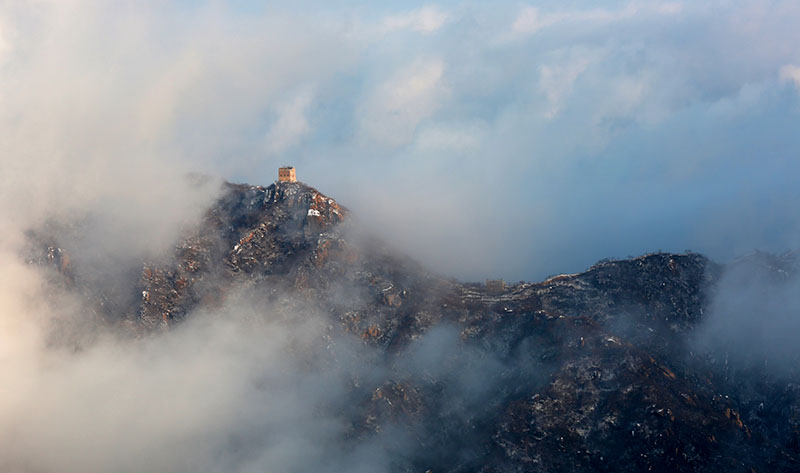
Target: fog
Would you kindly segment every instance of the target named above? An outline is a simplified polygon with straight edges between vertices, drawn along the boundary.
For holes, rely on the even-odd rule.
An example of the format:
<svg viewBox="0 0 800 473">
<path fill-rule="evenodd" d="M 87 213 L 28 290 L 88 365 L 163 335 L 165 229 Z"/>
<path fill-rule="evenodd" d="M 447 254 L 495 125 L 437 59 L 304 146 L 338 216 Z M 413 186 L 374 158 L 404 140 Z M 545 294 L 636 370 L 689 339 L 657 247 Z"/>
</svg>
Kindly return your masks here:
<svg viewBox="0 0 800 473">
<path fill-rule="evenodd" d="M 798 295 L 800 280 L 797 276 L 796 255 L 788 254 L 778 256 L 762 253 L 754 253 L 725 267 L 719 282 L 714 288 L 710 305 L 702 323 L 694 334 L 692 348 L 701 353 L 710 355 L 719 363 L 731 368 L 750 368 L 762 375 L 772 375 L 781 378 L 788 375 L 796 375 L 800 349 L 798 338 L 800 327 L 800 299 Z"/>
<path fill-rule="evenodd" d="M 137 341 L 107 333 L 97 334 L 91 342 L 83 341 L 73 350 L 44 343 L 43 336 L 61 338 L 64 333 L 50 333 L 53 320 L 17 320 L 15 326 L 4 316 L 2 378 L 5 388 L 0 405 L 1 436 L 0 465 L 4 471 L 309 471 L 338 471 L 337 462 L 346 461 L 347 452 L 333 455 L 331 443 L 342 436 L 346 425 L 334 408 L 342 408 L 345 377 L 331 363 L 311 362 L 319 354 L 320 318 L 298 310 L 292 320 L 271 318 L 270 309 L 255 310 L 244 297 L 238 303 L 213 314 L 195 314 L 191 321 L 170 332 Z M 374 461 L 375 471 L 381 471 L 380 462 Z"/>
<path fill-rule="evenodd" d="M 242 182 L 269 184 L 280 164 L 297 165 L 300 178 L 353 209 L 371 229 L 417 259 L 462 279 L 534 280 L 559 272 L 578 271 L 605 257 L 624 257 L 658 249 L 682 251 L 689 248 L 725 261 L 756 248 L 779 252 L 797 246 L 797 191 L 790 177 L 797 172 L 797 7 L 792 1 L 699 4 L 636 1 L 532 5 L 501 3 L 491 9 L 463 1 L 436 5 L 388 4 L 380 6 L 307 2 L 294 7 L 217 2 L 153 6 L 92 1 L 5 3 L 0 14 L 4 200 L 19 203 L 14 207 L 27 216 L 35 200 L 38 208 L 89 206 L 109 197 L 171 205 L 183 193 L 156 185 L 190 170 Z M 171 221 L 173 213 L 141 210 L 141 217 Z"/>
<path fill-rule="evenodd" d="M 532 383 L 540 367 L 523 358 L 500 359 L 477 347 L 464 348 L 454 328 L 443 327 L 417 341 L 402 360 L 375 361 L 365 347 L 330 328 L 314 306 L 269 304 L 246 292 L 220 308 L 194 313 L 173 330 L 139 338 L 122 335 L 99 322 L 82 298 L 49 284 L 46 274 L 25 262 L 26 231 L 51 227 L 72 247 L 84 279 L 116 288 L 136 276 L 141 260 L 159 260 L 218 195 L 222 179 L 268 185 L 282 163 L 297 165 L 299 177 L 350 208 L 359 224 L 437 272 L 466 279 L 540 279 L 548 274 L 581 270 L 600 258 L 690 248 L 723 260 L 755 247 L 773 251 L 796 246 L 798 118 L 798 6 L 789 1 L 693 4 L 649 2 L 528 6 L 510 2 L 489 7 L 468 3 L 366 5 L 304 2 L 297 6 L 260 7 L 247 2 L 181 2 L 163 5 L 77 1 L 0 2 L 0 387 L 0 470 L 18 472 L 193 471 L 393 471 L 395 459 L 424 462 L 412 446 L 416 432 L 397 425 L 360 443 L 350 421 L 352 388 L 364 394 L 389 378 L 424 383 L 431 375 L 452 377 L 451 407 L 442 414 L 456 426 L 494 412 L 475 408 L 485 391 L 506 389 L 508 366 L 525 366 Z M 759 332 L 757 345 L 767 349 L 797 327 L 777 309 L 778 321 Z M 770 298 L 790 297 L 794 286 L 767 292 Z M 738 318 L 710 327 L 751 327 Z M 735 330 L 731 339 L 738 343 L 753 332 Z M 186 175 L 193 172 L 214 176 L 201 182 Z"/>
<path fill-rule="evenodd" d="M 480 450 L 468 430 L 498 416 L 502 405 L 486 401 L 543 384 L 545 369 L 534 352 L 504 353 L 463 342 L 459 328 L 441 324 L 396 353 L 384 354 L 330 323 L 329 314 L 287 295 L 268 301 L 260 285 L 231 292 L 222 308 L 196 310 L 173 328 L 137 338 L 89 315 L 89 307 L 71 291 L 60 292 L 43 283 L 41 270 L 14 262 L 12 257 L 3 264 L 0 382 L 6 387 L 0 394 L 0 469 L 19 472 L 192 471 L 341 471 L 388 472 L 413 465 L 434 467 L 472 459 Z M 410 398 L 407 417 L 381 414 L 383 399 L 374 397 L 382 390 L 390 391 L 395 385 L 407 390 Z M 413 404 L 417 388 L 437 393 L 420 407 Z M 432 431 L 438 434 L 421 450 L 419 441 Z"/>
</svg>

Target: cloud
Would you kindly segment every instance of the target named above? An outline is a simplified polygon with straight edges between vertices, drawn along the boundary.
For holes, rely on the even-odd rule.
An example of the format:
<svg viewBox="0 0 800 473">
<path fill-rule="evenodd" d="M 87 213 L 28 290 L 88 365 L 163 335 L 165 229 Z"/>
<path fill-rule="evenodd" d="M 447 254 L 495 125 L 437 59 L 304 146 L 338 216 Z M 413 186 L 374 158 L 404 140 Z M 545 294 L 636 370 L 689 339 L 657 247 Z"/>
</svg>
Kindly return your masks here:
<svg viewBox="0 0 800 473">
<path fill-rule="evenodd" d="M 169 253 L 176 237 L 216 196 L 215 182 L 199 187 L 183 177 L 191 170 L 256 184 L 272 182 L 277 166 L 292 158 L 301 178 L 350 207 L 363 224 L 436 271 L 468 278 L 538 279 L 551 273 L 579 271 L 598 259 L 653 251 L 694 249 L 724 260 L 754 247 L 775 250 L 797 245 L 800 209 L 796 94 L 786 94 L 786 83 L 797 84 L 799 6 L 794 1 L 728 4 L 630 3 L 616 8 L 533 9 L 510 1 L 445 10 L 437 6 L 353 8 L 314 2 L 246 12 L 215 2 L 200 5 L 84 2 L 4 3 L 0 12 L 0 386 L 0 439 L 0 469 L 7 471 L 259 471 L 392 470 L 384 461 L 391 448 L 379 441 L 362 449 L 340 448 L 352 365 L 330 368 L 313 348 L 326 333 L 312 307 L 295 307 L 288 314 L 248 294 L 216 313 L 196 314 L 178 331 L 123 343 L 101 329 L 74 340 L 92 321 L 92 312 L 70 295 L 43 293 L 43 276 L 19 259 L 27 230 L 48 221 L 81 222 L 90 230 L 74 237 L 77 251 L 98 283 L 122 283 L 139 260 Z M 760 333 L 765 347 L 798 327 L 788 313 L 774 307 L 777 319 Z M 419 343 L 432 358 L 449 360 L 456 337 L 447 330 Z M 765 291 L 778 300 L 798 288 L 789 285 Z M 481 386 L 464 379 L 467 406 Z M 760 327 L 731 333 L 738 342 Z M 426 359 L 410 356 L 407 363 L 426 366 Z M 332 445 L 341 463 L 328 464 Z M 451 366 L 471 366 L 469 355 Z M 716 313 L 740 313 L 726 305 Z"/>
<path fill-rule="evenodd" d="M 792 65 L 785 65 L 780 68 L 779 77 L 781 81 L 792 83 L 800 91 L 800 66 Z"/>
<path fill-rule="evenodd" d="M 314 314 L 305 310 L 278 322 L 268 316 L 278 310 L 244 298 L 212 314 L 197 313 L 178 329 L 140 340 L 102 332 L 73 351 L 63 332 L 54 334 L 53 318 L 73 317 L 72 324 L 86 321 L 78 304 L 73 315 L 63 306 L 30 306 L 31 299 L 20 297 L 19 290 L 28 291 L 25 296 L 45 296 L 35 287 L 41 283 L 31 269 L 12 265 L 17 282 L 7 280 L 6 265 L 0 278 L 9 284 L 3 286 L 1 381 L 8 387 L 0 396 L 0 440 L 0 466 L 4 471 L 83 472 L 124 471 L 249 471 L 266 468 L 335 471 L 333 464 L 349 463 L 346 451 L 328 451 L 342 436 L 347 424 L 330 409 L 345 402 L 341 390 L 348 378 L 342 371 L 323 373 L 324 364 L 313 361 L 322 327 Z M 58 346 L 49 346 L 44 340 L 58 335 Z M 52 294 L 39 300 L 52 301 Z M 380 472 L 380 463 L 372 465 Z"/>
<path fill-rule="evenodd" d="M 785 255 L 778 257 L 761 253 L 754 253 L 726 267 L 712 292 L 711 303 L 701 324 L 693 335 L 693 348 L 705 354 L 709 354 L 720 363 L 724 362 L 727 370 L 728 361 L 735 367 L 782 375 L 793 372 L 800 353 L 797 337 L 800 329 L 800 299 L 797 292 L 800 281 L 796 276 L 796 255 Z"/>
<path fill-rule="evenodd" d="M 415 146 L 422 150 L 465 150 L 474 149 L 480 144 L 482 136 L 484 132 L 482 124 L 466 124 L 464 125 L 451 125 L 437 126 L 425 128 L 419 131 L 417 138 L 415 142 Z"/>
<path fill-rule="evenodd" d="M 354 208 L 369 208 L 373 196 L 356 194 L 353 178 L 399 193 L 418 182 L 417 168 L 436 176 L 436 205 L 419 205 L 406 222 L 388 221 L 380 233 L 389 238 L 408 232 L 402 226 L 418 228 L 400 247 L 462 277 L 481 278 L 485 270 L 511 278 L 535 279 L 554 272 L 578 270 L 603 257 L 626 255 L 658 248 L 682 250 L 688 247 L 728 259 L 742 246 L 770 248 L 796 240 L 786 229 L 758 231 L 735 245 L 717 241 L 706 221 L 734 222 L 731 209 L 750 207 L 731 193 L 746 176 L 760 176 L 761 193 L 772 193 L 767 176 L 794 172 L 790 151 L 796 140 L 783 124 L 794 120 L 794 96 L 782 97 L 798 59 L 793 48 L 799 7 L 784 0 L 767 9 L 754 0 L 739 5 L 630 2 L 598 5 L 538 6 L 501 2 L 490 7 L 462 4 L 355 7 L 309 1 L 316 8 L 274 7 L 254 9 L 211 2 L 192 5 L 126 6 L 120 12 L 91 3 L 4 6 L 0 15 L 7 46 L 0 75 L 2 134 L 5 202 L 38 202 L 31 208 L 7 204 L 4 214 L 24 222 L 69 209 L 101 208 L 107 217 L 116 216 L 118 235 L 147 218 L 167 242 L 176 215 L 191 215 L 176 204 L 174 211 L 160 213 L 159 202 L 172 203 L 173 184 L 186 171 L 197 170 L 240 181 L 269 183 L 279 165 L 291 160 L 302 178 Z M 646 235 L 634 219 L 666 212 L 682 222 Z M 461 204 L 471 209 L 469 223 L 440 227 Z M 118 206 L 141 197 L 151 203 L 123 213 Z M 590 245 L 583 236 L 596 233 L 598 214 L 609 222 Z M 638 237 L 620 240 L 611 233 L 615 225 Z M 452 257 L 453 240 L 470 256 Z M 422 252 L 416 235 L 431 235 Z M 475 182 L 490 186 L 491 192 L 475 192 Z M 536 215 L 536 225 L 519 215 Z M 633 188 L 645 193 L 632 200 Z M 765 160 L 757 167 L 752 156 Z"/>
<path fill-rule="evenodd" d="M 631 2 L 619 9 L 615 10 L 603 8 L 577 9 L 558 9 L 546 12 L 542 12 L 538 7 L 526 6 L 521 9 L 511 25 L 511 31 L 512 35 L 522 36 L 535 34 L 546 28 L 571 23 L 604 24 L 616 22 L 654 15 L 675 15 L 681 12 L 683 8 L 681 3 L 673 2 L 662 3 L 658 2 L 643 3 L 639 2 Z"/>
<path fill-rule="evenodd" d="M 443 81 L 445 66 L 442 60 L 419 60 L 398 70 L 389 78 L 375 88 L 365 100 L 361 120 L 361 128 L 364 135 L 370 139 L 389 146 L 401 146 L 411 142 L 418 125 L 437 110 L 447 96 L 448 90 Z"/>
<path fill-rule="evenodd" d="M 512 32 L 518 34 L 533 34 L 548 24 L 542 19 L 538 8 L 534 7 L 524 7 L 514 21 L 511 27 Z"/>
<path fill-rule="evenodd" d="M 561 64 L 555 65 L 550 65 L 544 64 L 539 67 L 539 85 L 547 100 L 547 107 L 544 113 L 545 117 L 550 119 L 557 115 L 563 105 L 563 102 L 571 91 L 575 82 L 578 78 L 596 59 L 592 54 L 585 52 L 572 53 L 568 60 Z"/>
<path fill-rule="evenodd" d="M 278 117 L 274 124 L 267 133 L 266 142 L 266 150 L 269 155 L 277 154 L 285 151 L 295 144 L 306 135 L 308 134 L 311 129 L 306 115 L 308 108 L 312 102 L 312 94 L 307 90 L 296 95 L 292 100 L 277 107 L 277 113 Z"/>
<path fill-rule="evenodd" d="M 450 17 L 447 13 L 438 7 L 433 5 L 427 5 L 405 13 L 387 16 L 383 20 L 381 29 L 383 33 L 388 33 L 408 29 L 425 34 L 429 34 L 435 32 L 445 25 Z"/>
<path fill-rule="evenodd" d="M 10 47 L 8 39 L 6 38 L 7 34 L 6 31 L 7 27 L 0 21 L 0 67 L 5 62 L 6 56 L 9 52 Z"/>
<path fill-rule="evenodd" d="M 457 433 L 481 418 L 493 418 L 502 404 L 486 406 L 484 399 L 526 392 L 540 382 L 541 353 L 494 353 L 488 348 L 464 343 L 456 326 L 440 325 L 394 354 L 384 354 L 331 324 L 329 312 L 290 295 L 268 290 L 261 284 L 232 290 L 222 307 L 199 309 L 168 330 L 136 338 L 90 317 L 91 305 L 47 282 L 41 268 L 21 263 L 15 253 L 0 253 L 0 380 L 6 388 L 0 392 L 0 466 L 3 471 L 77 472 L 134 471 L 241 471 L 394 471 L 398 464 L 444 462 L 474 448 L 474 438 L 462 434 L 420 450 L 417 439 L 434 429 Z M 361 418 L 377 388 L 397 382 L 412 394 L 418 389 L 430 393 L 426 406 L 447 405 L 410 422 Z M 336 297 L 346 297 L 355 308 L 360 302 L 346 286 Z"/>
</svg>

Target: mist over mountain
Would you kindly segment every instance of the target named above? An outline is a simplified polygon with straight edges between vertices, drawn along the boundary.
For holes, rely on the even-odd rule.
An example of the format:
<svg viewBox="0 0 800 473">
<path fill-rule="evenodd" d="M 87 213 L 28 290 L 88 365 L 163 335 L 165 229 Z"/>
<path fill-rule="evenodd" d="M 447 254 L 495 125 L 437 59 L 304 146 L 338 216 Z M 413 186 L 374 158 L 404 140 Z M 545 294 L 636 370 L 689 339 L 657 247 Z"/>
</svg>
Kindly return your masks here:
<svg viewBox="0 0 800 473">
<path fill-rule="evenodd" d="M 107 2 L 95 0 L 0 1 L 0 472 L 245 472 L 798 471 L 798 365 L 800 334 L 796 247 L 800 247 L 800 133 L 800 3 L 793 0 L 702 2 L 639 0 L 496 2 L 227 1 Z M 273 182 L 278 166 L 293 164 L 302 182 Z"/>
<path fill-rule="evenodd" d="M 144 219 L 175 214 L 149 211 L 160 204 L 179 209 L 169 185 L 186 172 L 197 171 L 239 182 L 270 183 L 278 165 L 294 163 L 308 182 L 324 186 L 386 241 L 443 272 L 469 281 L 498 276 L 513 281 L 542 279 L 553 273 L 579 271 L 604 257 L 624 258 L 660 249 L 679 253 L 689 248 L 724 262 L 757 249 L 779 253 L 798 246 L 798 136 L 793 125 L 800 117 L 800 59 L 796 47 L 800 7 L 792 0 L 697 3 L 633 0 L 477 4 L 469 1 L 364 3 L 308 1 L 262 5 L 249 1 L 104 4 L 95 0 L 43 1 L 0 4 L 0 115 L 3 174 L 2 198 L 27 219 L 43 208 L 105 206 L 109 213 L 126 203 Z M 154 222 L 154 229 L 169 230 L 168 222 Z"/>
<path fill-rule="evenodd" d="M 17 321 L 31 336 L 17 340 L 5 353 L 27 364 L 3 375 L 5 384 L 16 386 L 0 405 L 5 434 L 0 452 L 3 468 L 10 471 L 410 471 L 477 472 L 546 471 L 795 471 L 800 464 L 797 350 L 792 337 L 796 267 L 795 257 L 758 254 L 724 266 L 697 254 L 654 253 L 627 260 L 603 261 L 580 273 L 557 276 L 538 283 L 464 283 L 432 273 L 353 224 L 350 211 L 313 188 L 298 182 L 279 182 L 263 187 L 192 177 L 188 187 L 217 189 L 212 203 L 193 223 L 187 220 L 174 244 L 158 254 L 87 257 L 80 250 L 96 240 L 94 218 L 49 223 L 29 231 L 19 272 L 38 281 L 22 288 L 38 316 Z"/>
</svg>

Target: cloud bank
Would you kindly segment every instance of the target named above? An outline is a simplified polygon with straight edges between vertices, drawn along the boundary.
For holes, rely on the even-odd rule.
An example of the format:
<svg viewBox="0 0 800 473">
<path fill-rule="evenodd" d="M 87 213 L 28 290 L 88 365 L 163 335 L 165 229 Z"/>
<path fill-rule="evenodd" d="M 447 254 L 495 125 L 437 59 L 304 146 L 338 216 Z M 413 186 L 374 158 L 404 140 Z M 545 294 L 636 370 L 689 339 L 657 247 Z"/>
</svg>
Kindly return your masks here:
<svg viewBox="0 0 800 473">
<path fill-rule="evenodd" d="M 97 199 L 96 191 L 136 193 L 147 183 L 192 170 L 255 183 L 272 182 L 278 164 L 293 163 L 302 179 L 341 200 L 385 239 L 444 273 L 477 280 L 491 274 L 509 279 L 539 279 L 550 273 L 579 270 L 599 259 L 657 250 L 696 250 L 724 260 L 755 248 L 775 251 L 797 246 L 797 198 L 789 176 L 797 172 L 798 139 L 791 125 L 798 117 L 796 27 L 800 9 L 789 1 L 690 4 L 652 1 L 523 5 L 511 2 L 486 7 L 468 3 L 366 5 L 306 2 L 296 7 L 209 3 L 149 6 L 80 1 L 4 5 L 0 14 L 1 137 L 8 198 L 29 202 L 34 194 L 46 209 L 54 204 L 79 207 Z M 155 202 L 170 202 L 165 196 L 152 195 Z"/>
<path fill-rule="evenodd" d="M 523 5 L 516 2 L 367 5 L 320 1 L 270 7 L 212 2 L 158 5 L 78 1 L 0 2 L 0 387 L 0 422 L 0 469 L 7 471 L 343 471 L 391 471 L 387 452 L 404 447 L 380 442 L 344 452 L 330 465 L 330 441 L 348 434 L 341 394 L 352 380 L 348 362 L 331 371 L 314 350 L 327 331 L 311 309 L 299 307 L 286 314 L 246 297 L 217 313 L 197 314 L 170 335 L 124 342 L 94 326 L 81 302 L 65 294 L 44 294 L 42 277 L 18 258 L 25 230 L 47 222 L 84 221 L 92 238 L 79 238 L 77 252 L 97 270 L 96 280 L 121 281 L 134 261 L 161 255 L 217 194 L 215 183 L 199 187 L 183 178 L 191 170 L 255 184 L 272 182 L 277 165 L 294 163 L 301 179 L 349 206 L 362 224 L 435 270 L 465 278 L 537 279 L 551 273 L 577 271 L 601 258 L 688 247 L 722 260 L 755 247 L 773 251 L 797 246 L 800 201 L 798 187 L 798 31 L 800 7 L 790 1 L 667 3 L 649 1 Z M 454 336 L 446 330 L 418 343 L 435 361 L 449 358 Z M 428 359 L 411 357 L 400 370 L 422 375 Z M 366 356 L 342 342 L 342 356 Z M 477 357 L 489 372 L 497 360 Z M 780 332 L 764 332 L 766 344 Z M 471 409 L 470 388 L 463 404 Z"/>
</svg>

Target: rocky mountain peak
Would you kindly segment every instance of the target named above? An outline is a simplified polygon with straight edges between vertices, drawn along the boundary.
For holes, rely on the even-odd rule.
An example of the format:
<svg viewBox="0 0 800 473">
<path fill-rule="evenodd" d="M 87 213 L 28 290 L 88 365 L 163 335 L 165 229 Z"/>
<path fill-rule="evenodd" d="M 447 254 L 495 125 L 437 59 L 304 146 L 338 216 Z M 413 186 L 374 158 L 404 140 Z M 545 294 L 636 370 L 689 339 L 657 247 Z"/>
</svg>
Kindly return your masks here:
<svg viewBox="0 0 800 473">
<path fill-rule="evenodd" d="M 141 272 L 128 288 L 131 302 L 109 308 L 105 295 L 80 279 L 80 265 L 54 234 L 40 240 L 39 255 L 28 260 L 68 279 L 68 288 L 82 294 L 108 324 L 125 327 L 139 338 L 174 327 L 200 309 L 213 312 L 246 292 L 273 308 L 262 317 L 306 311 L 324 315 L 325 327 L 316 340 L 327 363 L 337 364 L 336 341 L 348 340 L 362 347 L 357 361 L 342 369 L 347 373 L 347 434 L 337 440 L 343 447 L 372 442 L 389 432 L 402 432 L 403 440 L 413 446 L 392 460 L 395 471 L 504 472 L 535 471 L 798 471 L 800 463 L 800 376 L 790 371 L 791 384 L 764 371 L 754 375 L 753 364 L 737 367 L 724 349 L 707 348 L 692 342 L 705 323 L 726 272 L 743 264 L 720 265 L 697 253 L 654 253 L 631 259 L 602 261 L 583 272 L 556 276 L 541 282 L 500 285 L 468 284 L 437 276 L 411 260 L 388 251 L 374 241 L 354 236 L 346 209 L 312 187 L 299 182 L 277 182 L 265 187 L 228 183 L 201 220 L 186 231 L 165 259 L 141 262 Z M 788 282 L 793 276 L 792 257 L 755 256 L 759 269 Z"/>
</svg>

